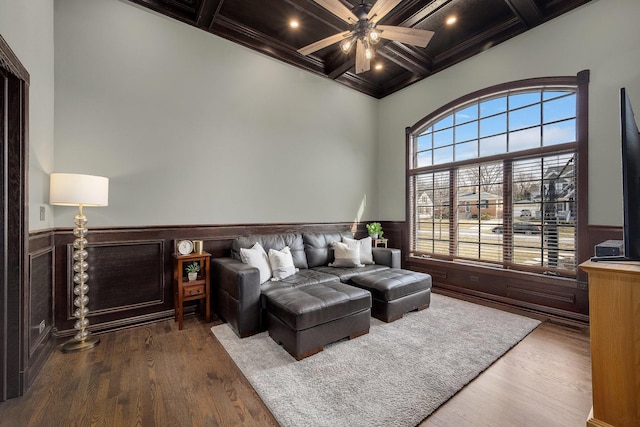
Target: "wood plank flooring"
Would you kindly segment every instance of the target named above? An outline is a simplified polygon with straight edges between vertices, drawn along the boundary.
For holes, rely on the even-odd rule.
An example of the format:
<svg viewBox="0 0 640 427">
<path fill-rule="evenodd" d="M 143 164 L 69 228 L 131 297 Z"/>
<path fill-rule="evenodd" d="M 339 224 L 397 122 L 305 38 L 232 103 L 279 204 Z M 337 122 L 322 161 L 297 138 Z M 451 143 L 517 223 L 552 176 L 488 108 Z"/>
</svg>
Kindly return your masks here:
<svg viewBox="0 0 640 427">
<path fill-rule="evenodd" d="M 100 346 L 87 352 L 72 354 L 53 353 L 29 392 L 23 397 L 0 403 L 0 426 L 274 426 L 278 424 L 247 381 L 208 329 L 215 323 L 206 324 L 200 317 L 186 317 L 183 331 L 179 331 L 173 320 L 102 334 Z M 584 426 L 591 404 L 590 364 L 588 335 L 582 332 L 548 323 L 542 325 L 423 422 L 420 426 Z"/>
</svg>

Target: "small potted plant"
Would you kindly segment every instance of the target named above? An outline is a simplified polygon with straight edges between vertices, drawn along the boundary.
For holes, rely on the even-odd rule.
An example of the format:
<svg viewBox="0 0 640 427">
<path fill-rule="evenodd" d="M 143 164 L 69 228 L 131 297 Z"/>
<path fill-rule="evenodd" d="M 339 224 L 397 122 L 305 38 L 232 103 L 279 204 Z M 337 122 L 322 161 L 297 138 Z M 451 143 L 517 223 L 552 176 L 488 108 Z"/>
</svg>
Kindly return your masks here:
<svg viewBox="0 0 640 427">
<path fill-rule="evenodd" d="M 366 227 L 368 231 L 370 237 L 374 239 L 382 238 L 383 234 L 382 228 L 380 223 L 378 222 L 372 222 L 374 223 L 367 224 Z"/>
<path fill-rule="evenodd" d="M 195 261 L 187 265 L 185 269 L 187 273 L 189 281 L 193 281 L 197 279 L 197 273 L 200 271 L 200 267 L 199 263 Z"/>
</svg>

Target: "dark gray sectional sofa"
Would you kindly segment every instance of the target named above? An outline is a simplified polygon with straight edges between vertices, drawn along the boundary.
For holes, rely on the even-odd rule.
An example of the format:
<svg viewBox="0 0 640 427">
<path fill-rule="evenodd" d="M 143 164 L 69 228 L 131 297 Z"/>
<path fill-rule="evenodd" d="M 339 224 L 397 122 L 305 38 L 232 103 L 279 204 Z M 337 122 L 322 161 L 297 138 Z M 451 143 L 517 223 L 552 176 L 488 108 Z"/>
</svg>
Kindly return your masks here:
<svg viewBox="0 0 640 427">
<path fill-rule="evenodd" d="M 386 321 L 392 321 L 409 311 L 429 307 L 431 280 L 429 275 L 400 270 L 401 250 L 390 248 L 371 248 L 375 264 L 352 268 L 330 267 L 333 257 L 332 243 L 345 237 L 352 238 L 352 233 L 320 232 L 242 236 L 232 242 L 231 257 L 212 259 L 213 286 L 216 290 L 215 303 L 219 315 L 224 318 L 238 336 L 246 337 L 268 329 L 270 336 L 298 360 L 322 350 L 324 345 L 347 337 L 352 338 L 368 333 L 369 329 L 373 294 L 374 315 Z M 293 275 L 277 281 L 270 280 L 260 285 L 259 270 L 241 262 L 240 248 L 251 248 L 257 241 L 268 253 L 269 249 L 281 250 L 287 245 L 290 249 L 294 264 L 298 271 Z M 356 277 L 369 279 L 356 281 Z"/>
</svg>

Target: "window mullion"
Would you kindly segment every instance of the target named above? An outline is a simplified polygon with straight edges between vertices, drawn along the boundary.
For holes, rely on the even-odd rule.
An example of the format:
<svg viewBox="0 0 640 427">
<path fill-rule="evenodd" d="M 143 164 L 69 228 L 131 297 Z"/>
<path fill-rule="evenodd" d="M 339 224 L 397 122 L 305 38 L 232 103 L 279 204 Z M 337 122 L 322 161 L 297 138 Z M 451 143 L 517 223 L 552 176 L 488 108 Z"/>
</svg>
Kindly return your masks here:
<svg viewBox="0 0 640 427">
<path fill-rule="evenodd" d="M 458 217 L 458 210 L 457 183 L 458 169 L 451 169 L 449 179 L 449 204 L 450 208 L 449 217 L 450 215 L 449 224 L 449 256 L 455 257 L 458 252 L 458 235 L 457 231 Z"/>
</svg>

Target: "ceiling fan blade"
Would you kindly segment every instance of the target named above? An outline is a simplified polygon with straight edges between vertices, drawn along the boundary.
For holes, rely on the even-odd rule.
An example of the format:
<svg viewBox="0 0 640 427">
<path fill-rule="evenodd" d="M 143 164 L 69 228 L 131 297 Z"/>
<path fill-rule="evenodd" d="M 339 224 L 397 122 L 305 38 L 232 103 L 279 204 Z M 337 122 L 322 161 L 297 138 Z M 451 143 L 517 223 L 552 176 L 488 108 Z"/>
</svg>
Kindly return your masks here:
<svg viewBox="0 0 640 427">
<path fill-rule="evenodd" d="M 313 0 L 318 4 L 332 13 L 346 22 L 352 24 L 358 21 L 358 18 L 345 6 L 338 0 Z"/>
<path fill-rule="evenodd" d="M 433 36 L 434 32 L 427 30 L 417 29 L 397 26 L 377 25 L 376 29 L 380 30 L 380 37 L 387 39 L 421 47 L 426 47 Z"/>
<path fill-rule="evenodd" d="M 385 16 L 403 0 L 377 0 L 375 4 L 372 7 L 367 15 L 367 19 L 371 20 L 375 17 L 375 22 L 377 22 Z"/>
<path fill-rule="evenodd" d="M 366 50 L 363 43 L 361 39 L 358 38 L 356 46 L 356 56 L 355 73 L 358 74 L 364 72 L 369 71 L 370 67 L 370 60 L 366 56 Z"/>
<path fill-rule="evenodd" d="M 302 48 L 297 51 L 303 55 L 308 55 L 319 50 L 324 48 L 330 45 L 340 41 L 347 37 L 352 31 L 344 31 L 346 32 L 339 33 L 321 40 L 320 40 Z"/>
</svg>

